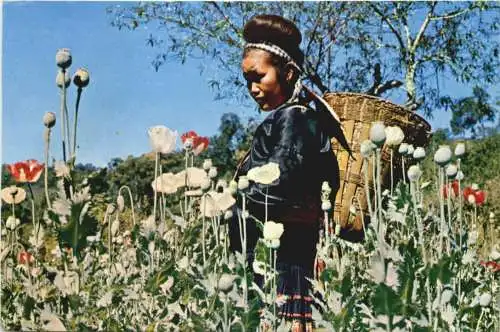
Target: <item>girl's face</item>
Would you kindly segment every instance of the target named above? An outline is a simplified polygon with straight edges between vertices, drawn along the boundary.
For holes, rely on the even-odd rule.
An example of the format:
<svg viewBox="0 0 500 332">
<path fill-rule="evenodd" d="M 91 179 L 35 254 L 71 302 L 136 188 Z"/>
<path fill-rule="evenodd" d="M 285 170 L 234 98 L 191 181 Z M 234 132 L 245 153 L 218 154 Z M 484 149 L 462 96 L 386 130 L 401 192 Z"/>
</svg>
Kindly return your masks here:
<svg viewBox="0 0 500 332">
<path fill-rule="evenodd" d="M 280 81 L 279 73 L 276 67 L 272 62 L 271 56 L 267 51 L 256 49 L 254 49 L 247 51 L 241 63 L 243 75 L 247 82 L 247 87 L 251 95 L 263 111 L 267 111 L 272 110 L 284 103 L 286 101 L 286 97 Z"/>
</svg>

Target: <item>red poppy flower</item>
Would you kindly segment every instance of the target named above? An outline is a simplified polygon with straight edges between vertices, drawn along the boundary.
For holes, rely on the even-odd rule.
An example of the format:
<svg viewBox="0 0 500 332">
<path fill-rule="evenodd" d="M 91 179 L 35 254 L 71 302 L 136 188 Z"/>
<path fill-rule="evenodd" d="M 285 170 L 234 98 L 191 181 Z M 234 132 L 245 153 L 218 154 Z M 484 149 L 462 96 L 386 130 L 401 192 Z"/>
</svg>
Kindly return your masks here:
<svg viewBox="0 0 500 332">
<path fill-rule="evenodd" d="M 209 144 L 209 139 L 206 137 L 200 136 L 194 131 L 189 131 L 181 135 L 181 139 L 184 145 L 186 145 L 186 143 L 189 139 L 191 142 L 191 146 L 195 155 L 198 155 L 207 149 Z"/>
<path fill-rule="evenodd" d="M 459 193 L 459 185 L 457 180 L 456 180 L 452 182 L 450 188 L 451 186 L 452 191 L 451 192 L 451 197 L 458 197 Z M 447 186 L 443 186 L 442 191 L 443 191 L 443 195 L 445 199 L 448 197 L 448 188 Z"/>
<path fill-rule="evenodd" d="M 486 197 L 486 193 L 482 190 L 478 190 L 474 189 L 471 187 L 467 187 L 463 189 L 464 199 L 472 204 L 474 204 L 478 206 L 484 204 Z M 473 200 L 470 196 L 474 196 Z"/>
<path fill-rule="evenodd" d="M 207 137 L 203 137 L 199 136 L 193 139 L 193 146 L 194 148 L 193 153 L 196 155 L 198 155 L 207 149 L 209 144 L 209 140 Z"/>
<path fill-rule="evenodd" d="M 474 190 L 470 187 L 466 187 L 467 188 L 464 188 L 463 192 L 464 198 L 467 202 L 469 195 L 473 195 L 474 194 Z"/>
<path fill-rule="evenodd" d="M 28 252 L 24 251 L 23 251 L 19 253 L 18 257 L 18 261 L 21 265 L 22 264 L 32 263 L 34 260 L 33 256 Z"/>
<path fill-rule="evenodd" d="M 480 261 L 480 265 L 481 265 L 487 269 L 488 270 L 493 271 L 491 272 L 496 272 L 500 271 L 500 264 L 494 261 L 490 261 L 486 262 L 484 261 Z"/>
<path fill-rule="evenodd" d="M 7 165 L 9 171 L 14 178 L 18 182 L 24 183 L 26 182 L 33 183 L 37 181 L 42 173 L 44 168 L 44 164 L 42 164 L 35 160 L 28 160 L 25 162 L 18 162 L 13 164 Z"/>
<path fill-rule="evenodd" d="M 194 131 L 189 131 L 181 135 L 181 140 L 184 144 L 186 141 L 186 140 L 190 139 L 194 140 L 199 135 Z"/>
</svg>

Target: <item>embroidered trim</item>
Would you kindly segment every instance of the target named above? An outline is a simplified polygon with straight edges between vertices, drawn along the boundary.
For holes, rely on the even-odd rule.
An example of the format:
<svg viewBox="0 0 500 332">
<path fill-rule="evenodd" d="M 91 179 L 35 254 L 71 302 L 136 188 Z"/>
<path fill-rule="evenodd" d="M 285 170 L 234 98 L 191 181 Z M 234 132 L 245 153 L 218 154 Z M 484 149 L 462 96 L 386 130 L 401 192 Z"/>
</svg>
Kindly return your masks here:
<svg viewBox="0 0 500 332">
<path fill-rule="evenodd" d="M 300 300 L 302 299 L 307 302 L 312 302 L 312 297 L 308 296 L 304 296 L 299 294 L 288 295 L 280 293 L 277 294 L 278 297 L 283 296 L 288 300 L 290 299 L 293 300 Z"/>
</svg>

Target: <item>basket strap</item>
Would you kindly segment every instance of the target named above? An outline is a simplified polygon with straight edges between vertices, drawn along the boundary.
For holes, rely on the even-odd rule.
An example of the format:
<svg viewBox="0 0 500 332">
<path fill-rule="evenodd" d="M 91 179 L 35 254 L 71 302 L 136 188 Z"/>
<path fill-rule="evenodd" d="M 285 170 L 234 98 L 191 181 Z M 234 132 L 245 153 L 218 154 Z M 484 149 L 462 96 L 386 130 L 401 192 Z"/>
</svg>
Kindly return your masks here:
<svg viewBox="0 0 500 332">
<path fill-rule="evenodd" d="M 335 137 L 346 151 L 348 152 L 349 156 L 355 160 L 352 150 L 349 145 L 346 138 L 345 134 L 344 129 L 340 120 L 340 118 L 332 107 L 326 101 L 326 100 L 317 94 L 310 88 L 304 85 L 302 85 L 305 90 L 311 95 L 319 101 L 325 107 L 336 122 L 335 125 L 339 128 L 337 128 Z"/>
</svg>

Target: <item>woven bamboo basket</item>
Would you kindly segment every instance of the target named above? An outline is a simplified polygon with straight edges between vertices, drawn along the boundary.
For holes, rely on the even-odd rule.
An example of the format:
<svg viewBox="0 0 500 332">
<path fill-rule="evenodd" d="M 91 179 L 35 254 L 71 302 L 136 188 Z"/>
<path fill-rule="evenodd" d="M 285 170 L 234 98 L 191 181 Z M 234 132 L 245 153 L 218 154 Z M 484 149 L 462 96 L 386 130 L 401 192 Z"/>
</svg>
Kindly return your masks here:
<svg viewBox="0 0 500 332">
<path fill-rule="evenodd" d="M 340 93 L 326 93 L 323 98 L 330 104 L 340 117 L 345 132 L 346 138 L 353 152 L 354 158 L 350 158 L 348 152 L 340 146 L 336 140 L 332 141 L 333 149 L 338 159 L 340 172 L 340 186 L 336 197 L 334 211 L 334 221 L 340 223 L 343 228 L 353 229 L 358 231 L 362 229 L 362 215 L 366 220 L 369 215 L 366 198 L 363 168 L 365 161 L 360 152 L 360 143 L 369 138 L 370 125 L 375 121 L 382 121 L 387 126 L 399 126 L 405 134 L 404 142 L 418 146 L 426 146 L 429 140 L 431 132 L 431 127 L 423 118 L 401 106 L 380 98 L 363 94 L 342 92 Z M 390 149 L 384 146 L 382 150 L 382 184 L 384 188 L 390 187 Z M 397 151 L 393 156 L 393 172 L 395 179 L 394 184 L 406 174 L 401 168 L 401 160 Z M 373 188 L 373 166 L 370 159 L 368 167 L 369 171 L 369 187 Z M 373 199 L 373 189 L 369 198 Z"/>
</svg>

